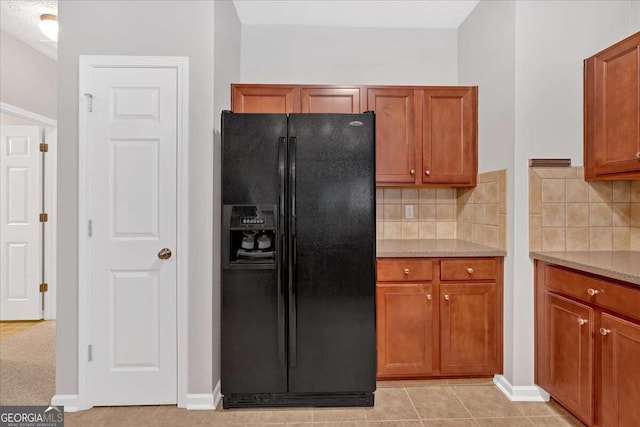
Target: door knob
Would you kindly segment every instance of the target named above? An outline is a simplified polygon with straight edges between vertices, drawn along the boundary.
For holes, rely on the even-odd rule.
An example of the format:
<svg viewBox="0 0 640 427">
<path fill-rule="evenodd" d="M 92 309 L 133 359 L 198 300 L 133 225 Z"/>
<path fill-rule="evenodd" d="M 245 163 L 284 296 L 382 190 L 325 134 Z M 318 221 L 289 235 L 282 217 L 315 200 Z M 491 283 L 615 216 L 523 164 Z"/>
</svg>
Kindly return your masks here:
<svg viewBox="0 0 640 427">
<path fill-rule="evenodd" d="M 447 294 L 445 294 L 444 297 L 445 300 L 448 301 L 450 300 L 450 296 Z"/>
<path fill-rule="evenodd" d="M 427 300 L 431 301 L 432 299 L 432 298 L 431 294 L 427 294 L 426 297 Z"/>
<path fill-rule="evenodd" d="M 605 336 L 611 333 L 611 330 L 603 327 L 602 326 L 599 330 L 600 334 L 604 336 Z"/>
<path fill-rule="evenodd" d="M 168 248 L 162 248 L 158 253 L 158 255 L 157 255 L 159 259 L 165 260 L 170 258 L 172 254 L 171 250 Z"/>
<path fill-rule="evenodd" d="M 578 320 L 577 321 L 580 326 L 582 326 L 588 322 L 587 320 L 582 318 L 578 318 Z"/>
</svg>

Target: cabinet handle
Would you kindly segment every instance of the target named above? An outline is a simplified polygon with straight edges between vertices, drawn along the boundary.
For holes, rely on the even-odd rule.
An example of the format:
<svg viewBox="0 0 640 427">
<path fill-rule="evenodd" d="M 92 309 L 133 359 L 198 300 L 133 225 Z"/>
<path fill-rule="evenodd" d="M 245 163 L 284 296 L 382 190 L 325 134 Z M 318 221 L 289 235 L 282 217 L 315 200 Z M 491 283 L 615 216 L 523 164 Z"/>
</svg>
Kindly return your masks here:
<svg viewBox="0 0 640 427">
<path fill-rule="evenodd" d="M 470 267 L 469 266 L 466 270 L 468 274 L 473 274 L 474 270 L 474 269 Z"/>
<path fill-rule="evenodd" d="M 579 325 L 582 326 L 588 322 L 587 320 L 582 318 L 578 318 L 578 320 L 577 320 Z"/>
<path fill-rule="evenodd" d="M 431 173 L 430 170 L 425 170 L 425 175 L 430 176 Z"/>
<path fill-rule="evenodd" d="M 640 159 L 640 151 L 636 153 L 636 158 Z"/>
<path fill-rule="evenodd" d="M 427 294 L 426 297 L 426 299 L 430 301 L 432 300 L 432 296 L 431 294 Z"/>
<path fill-rule="evenodd" d="M 611 333 L 611 329 L 607 329 L 603 327 L 602 326 L 599 330 L 600 334 L 604 336 L 605 336 Z"/>
<path fill-rule="evenodd" d="M 600 291 L 592 288 L 589 288 L 587 291 L 588 295 L 593 296 L 594 296 L 601 292 Z"/>
<path fill-rule="evenodd" d="M 415 169 L 411 169 L 410 172 L 411 175 L 415 175 L 416 172 Z"/>
<path fill-rule="evenodd" d="M 410 269 L 408 268 L 404 268 L 404 275 L 409 275 L 410 271 Z"/>
<path fill-rule="evenodd" d="M 450 296 L 447 294 L 445 294 L 444 297 L 445 300 L 448 301 L 450 300 Z"/>
</svg>

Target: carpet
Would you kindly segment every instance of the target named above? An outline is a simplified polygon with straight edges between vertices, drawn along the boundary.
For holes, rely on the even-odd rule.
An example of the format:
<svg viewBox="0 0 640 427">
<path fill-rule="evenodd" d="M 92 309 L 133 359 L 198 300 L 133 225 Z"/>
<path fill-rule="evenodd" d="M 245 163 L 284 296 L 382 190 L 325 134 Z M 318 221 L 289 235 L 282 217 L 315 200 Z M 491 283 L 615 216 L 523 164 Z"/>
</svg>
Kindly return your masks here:
<svg viewBox="0 0 640 427">
<path fill-rule="evenodd" d="M 56 321 L 45 321 L 39 324 L 0 340 L 0 405 L 48 405 L 55 392 L 55 333 Z"/>
</svg>

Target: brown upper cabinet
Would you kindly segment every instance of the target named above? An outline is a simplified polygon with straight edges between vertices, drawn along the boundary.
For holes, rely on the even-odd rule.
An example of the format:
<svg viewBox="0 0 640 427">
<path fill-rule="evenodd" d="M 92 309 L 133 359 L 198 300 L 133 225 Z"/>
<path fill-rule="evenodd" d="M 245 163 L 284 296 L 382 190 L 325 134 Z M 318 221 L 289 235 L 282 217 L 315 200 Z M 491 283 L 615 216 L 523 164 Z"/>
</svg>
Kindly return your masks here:
<svg viewBox="0 0 640 427">
<path fill-rule="evenodd" d="M 477 87 L 380 86 L 312 85 L 282 85 L 232 84 L 232 101 L 233 111 L 239 113 L 357 113 L 365 111 L 374 111 L 376 115 L 376 184 L 383 186 L 401 186 L 462 187 L 475 185 L 477 173 Z"/>
<path fill-rule="evenodd" d="M 587 180 L 602 180 L 640 178 L 640 31 L 589 58 L 584 63 L 584 152 L 585 176 Z"/>
</svg>

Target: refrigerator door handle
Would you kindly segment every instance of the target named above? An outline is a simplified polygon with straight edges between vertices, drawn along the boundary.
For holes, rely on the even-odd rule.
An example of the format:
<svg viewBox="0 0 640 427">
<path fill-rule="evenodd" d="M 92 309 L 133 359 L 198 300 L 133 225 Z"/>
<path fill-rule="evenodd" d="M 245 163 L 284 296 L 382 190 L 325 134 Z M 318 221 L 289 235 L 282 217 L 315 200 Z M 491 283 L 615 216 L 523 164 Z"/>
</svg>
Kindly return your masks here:
<svg viewBox="0 0 640 427">
<path fill-rule="evenodd" d="M 297 321 L 296 317 L 297 313 L 296 302 L 296 266 L 297 262 L 296 239 L 296 151 L 297 137 L 290 137 L 288 158 L 289 162 L 289 183 L 288 187 L 289 201 L 289 241 L 290 245 L 289 252 L 289 282 L 288 286 L 289 316 L 289 367 L 295 367 L 297 363 Z"/>
<path fill-rule="evenodd" d="M 286 167 L 287 145 L 285 137 L 280 137 L 278 145 L 278 166 L 279 188 L 279 202 L 278 200 L 279 220 L 278 226 L 279 234 L 279 244 L 277 288 L 278 333 L 278 355 L 280 367 L 284 367 L 286 360 L 286 348 L 285 329 L 286 331 L 284 300 L 285 302 L 285 287 L 283 286 L 286 276 L 287 245 L 286 220 Z"/>
</svg>

